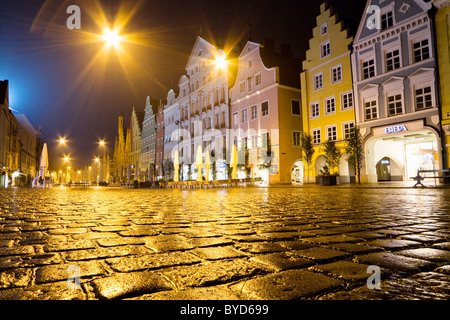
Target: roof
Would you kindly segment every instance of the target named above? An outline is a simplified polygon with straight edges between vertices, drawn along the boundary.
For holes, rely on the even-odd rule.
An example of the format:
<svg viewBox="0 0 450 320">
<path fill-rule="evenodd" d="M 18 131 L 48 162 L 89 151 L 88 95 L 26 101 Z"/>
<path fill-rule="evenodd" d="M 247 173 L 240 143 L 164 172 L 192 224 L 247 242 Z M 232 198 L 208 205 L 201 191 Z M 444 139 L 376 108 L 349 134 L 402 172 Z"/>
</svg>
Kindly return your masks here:
<svg viewBox="0 0 450 320">
<path fill-rule="evenodd" d="M 37 131 L 28 119 L 25 114 L 17 114 L 13 113 L 15 118 L 16 118 L 20 126 L 30 133 L 34 134 L 35 136 L 37 133 Z"/>
<path fill-rule="evenodd" d="M 8 80 L 3 80 L 5 81 L 0 81 L 0 104 L 4 104 L 5 100 L 8 96 Z"/>
</svg>

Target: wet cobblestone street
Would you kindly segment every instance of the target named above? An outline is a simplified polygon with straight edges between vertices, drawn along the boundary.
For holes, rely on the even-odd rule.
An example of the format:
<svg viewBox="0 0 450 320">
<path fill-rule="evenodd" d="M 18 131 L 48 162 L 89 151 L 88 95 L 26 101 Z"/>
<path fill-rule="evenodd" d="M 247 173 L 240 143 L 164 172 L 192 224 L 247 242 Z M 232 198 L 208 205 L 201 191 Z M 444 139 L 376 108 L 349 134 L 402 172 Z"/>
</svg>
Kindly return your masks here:
<svg viewBox="0 0 450 320">
<path fill-rule="evenodd" d="M 192 190 L 156 190 L 107 188 L 73 189 L 0 189 L 0 300 L 22 299 L 162 299 L 166 300 L 281 299 L 450 299 L 450 189 L 432 189 L 304 186 L 300 187 L 243 188 Z M 371 264 L 381 269 L 381 290 L 369 289 L 366 284 L 371 274 L 366 271 Z"/>
</svg>

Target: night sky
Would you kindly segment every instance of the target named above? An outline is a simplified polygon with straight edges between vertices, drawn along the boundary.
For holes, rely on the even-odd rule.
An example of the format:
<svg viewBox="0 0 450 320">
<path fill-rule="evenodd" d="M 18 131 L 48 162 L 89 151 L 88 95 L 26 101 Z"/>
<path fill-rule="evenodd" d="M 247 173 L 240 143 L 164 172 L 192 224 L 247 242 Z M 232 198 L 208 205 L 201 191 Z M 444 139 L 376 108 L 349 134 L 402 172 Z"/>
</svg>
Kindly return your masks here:
<svg viewBox="0 0 450 320">
<path fill-rule="evenodd" d="M 248 40 L 248 25 L 252 24 L 252 40 L 261 43 L 267 38 L 273 38 L 278 48 L 281 43 L 289 43 L 296 57 L 303 59 L 322 1 L 306 0 L 231 0 L 218 1 L 206 0 L 174 0 L 117 1 L 73 0 L 69 1 L 53 0 L 0 0 L 0 80 L 10 80 L 10 107 L 17 112 L 25 114 L 36 128 L 42 124 L 44 142 L 49 143 L 50 165 L 59 166 L 64 153 L 71 155 L 71 166 L 81 166 L 90 162 L 94 155 L 100 153 L 98 139 L 107 139 L 108 151 L 113 151 L 118 115 L 122 112 L 127 120 L 134 105 L 139 112 L 144 110 L 146 97 L 150 95 L 154 99 L 165 98 L 171 88 L 177 89 L 178 81 L 182 74 L 198 34 L 222 48 L 244 43 Z M 126 20 L 120 35 L 130 35 L 131 43 L 126 42 L 121 45 L 123 52 L 119 54 L 113 50 L 102 52 L 104 43 L 95 40 L 94 34 L 101 34 L 100 20 L 111 23 Z M 348 20 L 356 28 L 365 6 L 366 0 L 329 0 L 341 18 Z M 81 30 L 70 30 L 66 27 L 67 7 L 74 4 L 81 8 Z M 57 139 L 62 136 L 67 137 L 69 141 L 65 147 L 58 146 Z"/>
</svg>

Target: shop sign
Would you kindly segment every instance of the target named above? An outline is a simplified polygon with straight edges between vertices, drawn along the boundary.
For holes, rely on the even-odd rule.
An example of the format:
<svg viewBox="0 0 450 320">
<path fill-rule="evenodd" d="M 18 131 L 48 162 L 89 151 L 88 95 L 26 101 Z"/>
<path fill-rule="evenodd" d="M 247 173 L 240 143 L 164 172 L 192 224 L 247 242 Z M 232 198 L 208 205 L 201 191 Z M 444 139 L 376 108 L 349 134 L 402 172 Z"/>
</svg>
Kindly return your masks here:
<svg viewBox="0 0 450 320">
<path fill-rule="evenodd" d="M 404 125 L 397 125 L 399 126 L 395 126 L 387 127 L 385 129 L 385 133 L 387 134 L 398 133 L 404 131 L 408 131 L 407 127 Z"/>
</svg>

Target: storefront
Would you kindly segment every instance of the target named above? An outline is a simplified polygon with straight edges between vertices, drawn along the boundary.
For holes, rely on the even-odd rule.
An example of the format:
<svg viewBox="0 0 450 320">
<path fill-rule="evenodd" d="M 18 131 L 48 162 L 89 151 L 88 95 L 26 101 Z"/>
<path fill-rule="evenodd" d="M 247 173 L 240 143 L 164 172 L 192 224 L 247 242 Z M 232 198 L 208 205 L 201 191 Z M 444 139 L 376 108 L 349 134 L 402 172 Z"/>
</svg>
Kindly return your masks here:
<svg viewBox="0 0 450 320">
<path fill-rule="evenodd" d="M 365 149 L 366 165 L 362 179 L 368 182 L 393 181 L 406 181 L 417 175 L 417 170 L 422 169 L 430 170 L 442 168 L 442 161 L 440 152 L 441 148 L 440 139 L 437 131 L 433 127 L 425 126 L 423 120 L 413 121 L 372 128 L 371 134 L 367 139 L 365 143 Z"/>
</svg>

